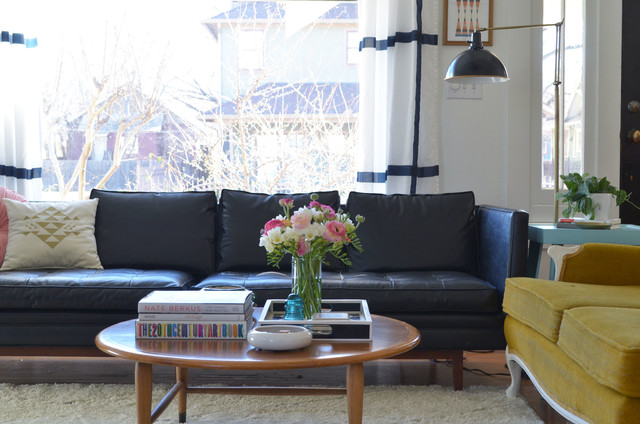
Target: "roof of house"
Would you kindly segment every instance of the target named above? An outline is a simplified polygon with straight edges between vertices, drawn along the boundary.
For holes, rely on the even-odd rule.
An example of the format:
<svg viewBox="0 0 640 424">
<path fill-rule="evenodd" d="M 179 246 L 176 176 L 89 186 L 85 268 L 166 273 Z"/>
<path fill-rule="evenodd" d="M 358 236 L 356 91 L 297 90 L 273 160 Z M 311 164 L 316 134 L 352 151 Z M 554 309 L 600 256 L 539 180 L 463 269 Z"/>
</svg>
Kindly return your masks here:
<svg viewBox="0 0 640 424">
<path fill-rule="evenodd" d="M 271 83 L 260 86 L 250 98 L 250 107 L 255 108 L 253 112 L 263 115 L 298 115 L 321 114 L 337 115 L 347 113 L 357 113 L 359 109 L 359 83 Z M 238 107 L 235 101 L 223 101 L 220 107 L 211 111 L 211 114 L 226 116 L 238 116 Z"/>
<path fill-rule="evenodd" d="M 117 132 L 119 125 L 122 121 L 131 120 L 125 118 L 127 115 L 120 111 L 113 113 L 109 120 L 100 126 L 97 132 L 99 134 L 108 134 Z M 149 132 L 160 132 L 165 118 L 164 113 L 158 112 L 154 117 L 145 123 L 143 125 L 138 132 L 142 133 Z M 88 120 L 88 116 L 85 112 L 79 121 L 75 129 L 83 132 L 87 131 Z"/>
<path fill-rule="evenodd" d="M 281 2 L 265 1 L 242 1 L 240 2 L 233 2 L 231 7 L 228 11 L 218 14 L 211 19 L 212 21 L 219 20 L 253 20 L 276 19 L 284 19 L 286 15 L 286 8 Z M 358 15 L 358 11 L 357 2 L 342 2 L 333 7 L 322 15 L 318 17 L 318 20 L 350 20 L 357 19 Z"/>
</svg>

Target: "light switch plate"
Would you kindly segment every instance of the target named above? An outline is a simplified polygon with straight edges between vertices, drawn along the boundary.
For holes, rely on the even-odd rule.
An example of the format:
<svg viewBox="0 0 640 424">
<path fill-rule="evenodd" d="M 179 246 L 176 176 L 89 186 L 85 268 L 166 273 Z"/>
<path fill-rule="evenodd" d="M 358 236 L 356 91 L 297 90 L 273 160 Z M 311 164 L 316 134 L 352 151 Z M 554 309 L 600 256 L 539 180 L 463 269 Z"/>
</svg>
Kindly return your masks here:
<svg viewBox="0 0 640 424">
<path fill-rule="evenodd" d="M 451 83 L 447 83 L 446 88 L 447 92 L 446 93 L 448 99 L 482 99 L 482 84 L 467 84 Z"/>
</svg>

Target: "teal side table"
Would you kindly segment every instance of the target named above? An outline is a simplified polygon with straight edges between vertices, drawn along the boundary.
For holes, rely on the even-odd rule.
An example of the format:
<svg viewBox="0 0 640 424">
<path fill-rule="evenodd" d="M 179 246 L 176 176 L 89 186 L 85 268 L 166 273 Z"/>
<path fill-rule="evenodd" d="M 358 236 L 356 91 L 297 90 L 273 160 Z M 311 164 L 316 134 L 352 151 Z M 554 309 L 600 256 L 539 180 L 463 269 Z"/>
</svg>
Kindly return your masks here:
<svg viewBox="0 0 640 424">
<path fill-rule="evenodd" d="M 554 224 L 529 224 L 528 228 L 529 248 L 527 263 L 527 274 L 531 277 L 537 278 L 539 269 L 543 244 L 561 245 L 568 244 L 601 243 L 605 243 L 635 245 L 640 245 L 640 226 L 628 224 L 622 224 L 619 228 L 611 230 L 607 229 L 586 229 L 556 228 Z M 553 279 L 555 272 L 553 261 L 551 261 L 550 268 L 550 275 L 549 279 Z"/>
</svg>

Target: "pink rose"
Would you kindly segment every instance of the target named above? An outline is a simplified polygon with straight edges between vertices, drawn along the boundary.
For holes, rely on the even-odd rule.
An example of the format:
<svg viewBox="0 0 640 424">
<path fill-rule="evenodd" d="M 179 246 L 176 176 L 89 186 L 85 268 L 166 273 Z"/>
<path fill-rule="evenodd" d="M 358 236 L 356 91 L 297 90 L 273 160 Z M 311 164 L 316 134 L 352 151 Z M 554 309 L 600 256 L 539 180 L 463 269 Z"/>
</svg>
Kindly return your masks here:
<svg viewBox="0 0 640 424">
<path fill-rule="evenodd" d="M 321 208 L 324 213 L 327 217 L 329 219 L 333 219 L 335 216 L 336 215 L 334 209 L 327 205 L 321 205 Z"/>
<path fill-rule="evenodd" d="M 279 227 L 285 227 L 286 225 L 282 220 L 276 219 L 271 219 L 271 220 L 267 222 L 264 226 L 264 233 L 266 234 L 273 229 Z"/>
<path fill-rule="evenodd" d="M 346 236 L 346 229 L 343 223 L 336 221 L 331 221 L 326 224 L 325 230 L 323 235 L 326 240 L 332 242 L 341 242 L 345 240 Z"/>
<path fill-rule="evenodd" d="M 303 229 L 309 227 L 311 220 L 311 215 L 302 211 L 296 211 L 291 218 L 291 223 L 295 229 Z"/>
<path fill-rule="evenodd" d="M 309 208 L 314 209 L 321 210 L 328 219 L 333 219 L 335 216 L 335 212 L 333 208 L 327 205 L 322 204 L 317 201 L 311 201 L 309 205 Z"/>
<path fill-rule="evenodd" d="M 296 251 L 297 255 L 302 256 L 307 253 L 309 252 L 310 248 L 309 244 L 306 242 L 304 236 L 301 236 L 298 241 L 297 247 Z"/>
</svg>

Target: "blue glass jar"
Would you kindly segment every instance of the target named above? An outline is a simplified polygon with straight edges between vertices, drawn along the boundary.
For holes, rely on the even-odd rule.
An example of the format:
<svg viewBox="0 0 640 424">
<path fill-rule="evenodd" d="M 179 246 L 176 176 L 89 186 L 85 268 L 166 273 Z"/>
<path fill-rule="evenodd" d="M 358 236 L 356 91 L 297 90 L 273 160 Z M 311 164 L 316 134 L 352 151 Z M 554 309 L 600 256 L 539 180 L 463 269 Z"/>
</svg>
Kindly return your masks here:
<svg viewBox="0 0 640 424">
<path fill-rule="evenodd" d="M 304 320 L 303 309 L 303 303 L 301 297 L 295 293 L 291 293 L 288 297 L 285 306 L 285 320 Z"/>
</svg>

